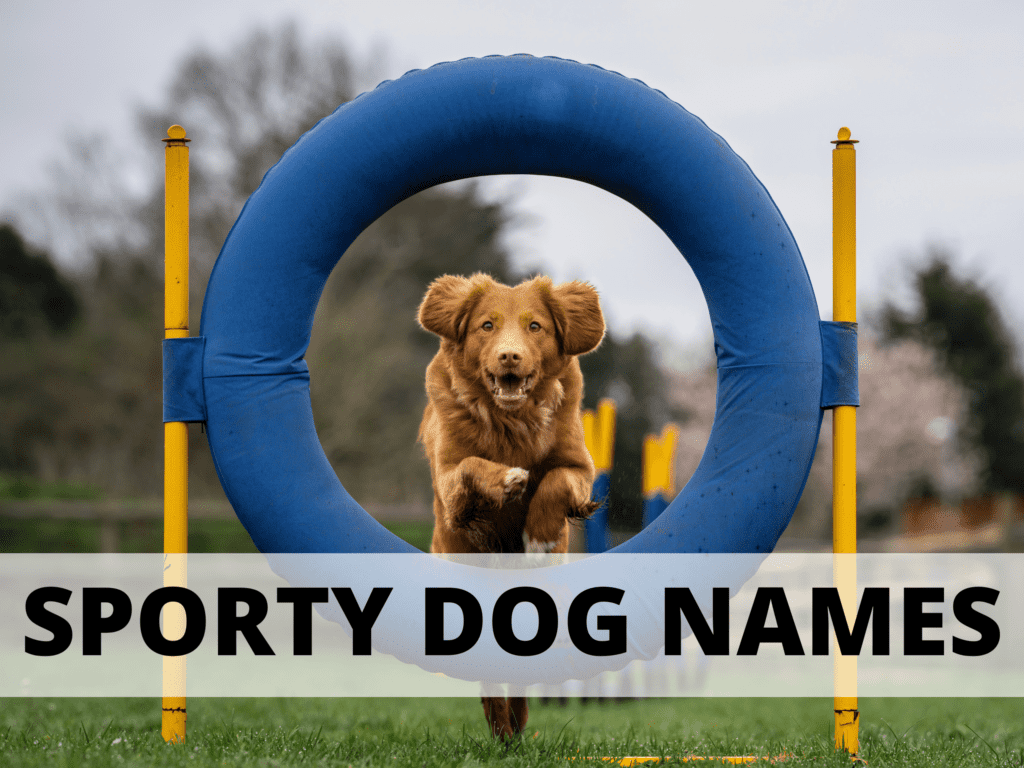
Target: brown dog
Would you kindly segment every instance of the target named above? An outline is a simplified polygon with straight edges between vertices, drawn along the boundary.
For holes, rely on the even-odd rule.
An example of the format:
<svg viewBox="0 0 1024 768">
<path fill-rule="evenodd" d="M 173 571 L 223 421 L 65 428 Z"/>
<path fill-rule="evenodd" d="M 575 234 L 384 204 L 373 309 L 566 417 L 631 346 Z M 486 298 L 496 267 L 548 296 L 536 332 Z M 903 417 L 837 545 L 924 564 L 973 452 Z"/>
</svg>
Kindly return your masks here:
<svg viewBox="0 0 1024 768">
<path fill-rule="evenodd" d="M 417 316 L 423 328 L 441 337 L 440 349 L 426 371 L 427 403 L 419 434 L 429 460 L 433 482 L 435 522 L 431 550 L 437 553 L 566 553 L 570 520 L 586 519 L 599 506 L 590 499 L 595 470 L 585 444 L 580 410 L 584 383 L 576 356 L 596 349 L 606 330 L 596 290 L 579 280 L 556 286 L 542 276 L 509 288 L 480 273 L 471 277 L 443 276 L 431 283 Z M 494 736 L 506 738 L 520 732 L 529 714 L 525 698 L 484 697 L 484 711 Z"/>
</svg>

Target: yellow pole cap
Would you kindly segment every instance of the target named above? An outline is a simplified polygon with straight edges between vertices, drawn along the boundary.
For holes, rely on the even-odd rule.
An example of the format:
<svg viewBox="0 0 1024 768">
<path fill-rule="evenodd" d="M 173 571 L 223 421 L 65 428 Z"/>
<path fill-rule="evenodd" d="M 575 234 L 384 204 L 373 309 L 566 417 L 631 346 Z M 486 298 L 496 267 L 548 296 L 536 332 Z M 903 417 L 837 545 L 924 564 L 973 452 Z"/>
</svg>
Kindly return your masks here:
<svg viewBox="0 0 1024 768">
<path fill-rule="evenodd" d="M 168 138 L 163 139 L 164 142 L 172 143 L 186 143 L 192 141 L 186 135 L 186 130 L 181 125 L 175 124 L 167 129 Z"/>
<path fill-rule="evenodd" d="M 829 143 L 836 144 L 853 144 L 858 143 L 860 141 L 851 139 L 852 132 L 849 128 L 844 126 L 839 129 L 837 139 Z"/>
</svg>

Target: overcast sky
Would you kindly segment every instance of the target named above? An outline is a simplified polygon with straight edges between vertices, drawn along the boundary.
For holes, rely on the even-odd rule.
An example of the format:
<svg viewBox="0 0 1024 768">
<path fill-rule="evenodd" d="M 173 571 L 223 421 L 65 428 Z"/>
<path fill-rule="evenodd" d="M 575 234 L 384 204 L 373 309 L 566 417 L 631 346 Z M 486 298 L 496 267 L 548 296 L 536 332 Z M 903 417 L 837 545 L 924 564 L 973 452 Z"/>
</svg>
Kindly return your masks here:
<svg viewBox="0 0 1024 768">
<path fill-rule="evenodd" d="M 724 137 L 764 183 L 786 218 L 809 266 L 823 319 L 831 318 L 831 139 L 847 124 L 858 143 L 858 244 L 861 305 L 865 308 L 897 293 L 906 282 L 905 260 L 931 242 L 946 243 L 960 255 L 963 266 L 993 289 L 1021 338 L 1024 332 L 1024 184 L 1024 2 L 1001 2 L 689 2 L 685 0 L 520 0 L 516 2 L 400 0 L 317 2 L 310 0 L 177 0 L 173 3 L 138 0 L 0 0 L 0 210 L 14 211 L 23 195 L 46 185 L 46 169 L 72 134 L 103 134 L 124 145 L 136 144 L 133 115 L 139 106 L 161 104 L 177 62 L 198 46 L 224 52 L 258 25 L 273 28 L 291 19 L 308 40 L 331 36 L 347 43 L 356 59 L 385 50 L 383 78 L 465 56 L 523 53 L 552 55 L 595 64 L 644 81 L 684 106 Z M 601 290 L 613 326 L 622 332 L 643 327 L 688 346 L 710 340 L 710 327 L 701 293 L 688 268 L 660 230 L 629 205 L 600 190 L 570 181 L 518 177 L 490 181 L 489 194 L 517 193 L 519 209 L 535 221 L 512 239 L 525 264 L 540 264 L 556 278 L 586 278 Z"/>
</svg>

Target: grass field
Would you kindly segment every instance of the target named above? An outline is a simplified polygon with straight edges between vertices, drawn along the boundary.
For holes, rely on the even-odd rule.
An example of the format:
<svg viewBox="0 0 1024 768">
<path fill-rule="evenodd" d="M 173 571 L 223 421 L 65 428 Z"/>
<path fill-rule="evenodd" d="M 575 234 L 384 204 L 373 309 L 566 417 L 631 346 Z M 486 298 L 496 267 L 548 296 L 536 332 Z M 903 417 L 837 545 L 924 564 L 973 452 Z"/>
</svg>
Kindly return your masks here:
<svg viewBox="0 0 1024 768">
<path fill-rule="evenodd" d="M 55 519 L 0 519 L 0 553 L 33 552 L 65 553 L 82 552 L 98 552 L 100 539 L 99 524 L 94 521 Z M 189 551 L 193 553 L 254 553 L 258 551 L 238 520 L 194 520 L 189 522 Z M 119 539 L 122 553 L 163 552 L 163 524 L 161 520 L 138 520 L 120 523 Z M 383 523 L 387 528 L 400 537 L 424 551 L 429 549 L 432 532 L 432 521 L 397 521 Z"/>
<path fill-rule="evenodd" d="M 100 521 L 94 520 L 36 518 L 32 519 L 12 519 L 0 515 L 0 553 L 44 552 L 53 553 L 100 552 Z M 254 553 L 258 551 L 241 523 L 235 518 L 224 520 L 189 520 L 188 545 L 190 553 Z M 0 473 L 0 500 L 95 500 L 103 497 L 99 489 L 67 483 L 44 483 L 28 478 Z M 118 522 L 118 539 L 122 553 L 163 552 L 163 521 L 159 519 L 135 519 Z M 432 532 L 432 520 L 410 520 L 406 521 L 382 521 L 384 526 L 401 538 L 424 551 L 429 549 Z"/>
<path fill-rule="evenodd" d="M 156 699 L 63 699 L 0 699 L 0 766 L 103 766 L 119 765 L 202 766 L 438 766 L 562 766 L 571 759 L 639 755 L 790 755 L 784 765 L 851 765 L 848 757 L 833 750 L 832 700 L 794 699 L 687 699 L 580 703 L 573 699 L 564 707 L 534 703 L 524 737 L 507 746 L 490 741 L 477 699 L 189 699 L 188 739 L 186 744 L 166 745 L 160 737 L 160 702 Z M 861 755 L 871 766 L 1024 766 L 1024 699 L 861 699 Z M 98 549 L 98 526 L 91 522 L 60 520 L 0 520 L 0 552 L 86 552 Z M 250 552 L 256 550 L 238 521 L 196 521 L 189 527 L 191 552 Z M 158 521 L 125 522 L 120 539 L 128 552 L 162 551 L 162 530 Z M 388 523 L 390 530 L 423 550 L 429 547 L 430 523 Z"/>
<path fill-rule="evenodd" d="M 478 701 L 469 699 L 190 699 L 187 744 L 165 745 L 159 734 L 159 702 L 154 699 L 6 699 L 0 705 L 0 766 L 107 766 L 115 765 L 218 766 L 440 766 L 501 765 L 510 767 L 565 765 L 568 759 L 639 755 L 790 755 L 785 765 L 850 765 L 849 758 L 832 750 L 831 700 L 812 699 L 687 699 L 581 703 L 573 700 L 566 706 L 533 704 L 525 737 L 506 747 L 489 739 Z M 1024 700 L 862 699 L 861 755 L 871 766 L 1024 766 Z"/>
</svg>

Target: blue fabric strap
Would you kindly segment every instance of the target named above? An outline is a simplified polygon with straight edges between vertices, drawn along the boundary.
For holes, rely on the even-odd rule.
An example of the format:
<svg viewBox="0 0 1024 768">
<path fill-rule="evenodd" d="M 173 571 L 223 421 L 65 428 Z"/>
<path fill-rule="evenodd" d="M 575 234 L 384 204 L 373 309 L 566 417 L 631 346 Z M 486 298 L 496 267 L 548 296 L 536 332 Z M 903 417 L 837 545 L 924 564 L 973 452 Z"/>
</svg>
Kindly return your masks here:
<svg viewBox="0 0 1024 768">
<path fill-rule="evenodd" d="M 846 322 L 820 321 L 822 344 L 823 366 L 821 408 L 827 409 L 845 405 L 859 406 L 858 362 L 857 339 L 857 324 Z"/>
<path fill-rule="evenodd" d="M 205 337 L 176 338 L 163 340 L 163 422 L 205 422 L 207 417 L 203 383 L 203 356 L 205 348 Z"/>
</svg>

